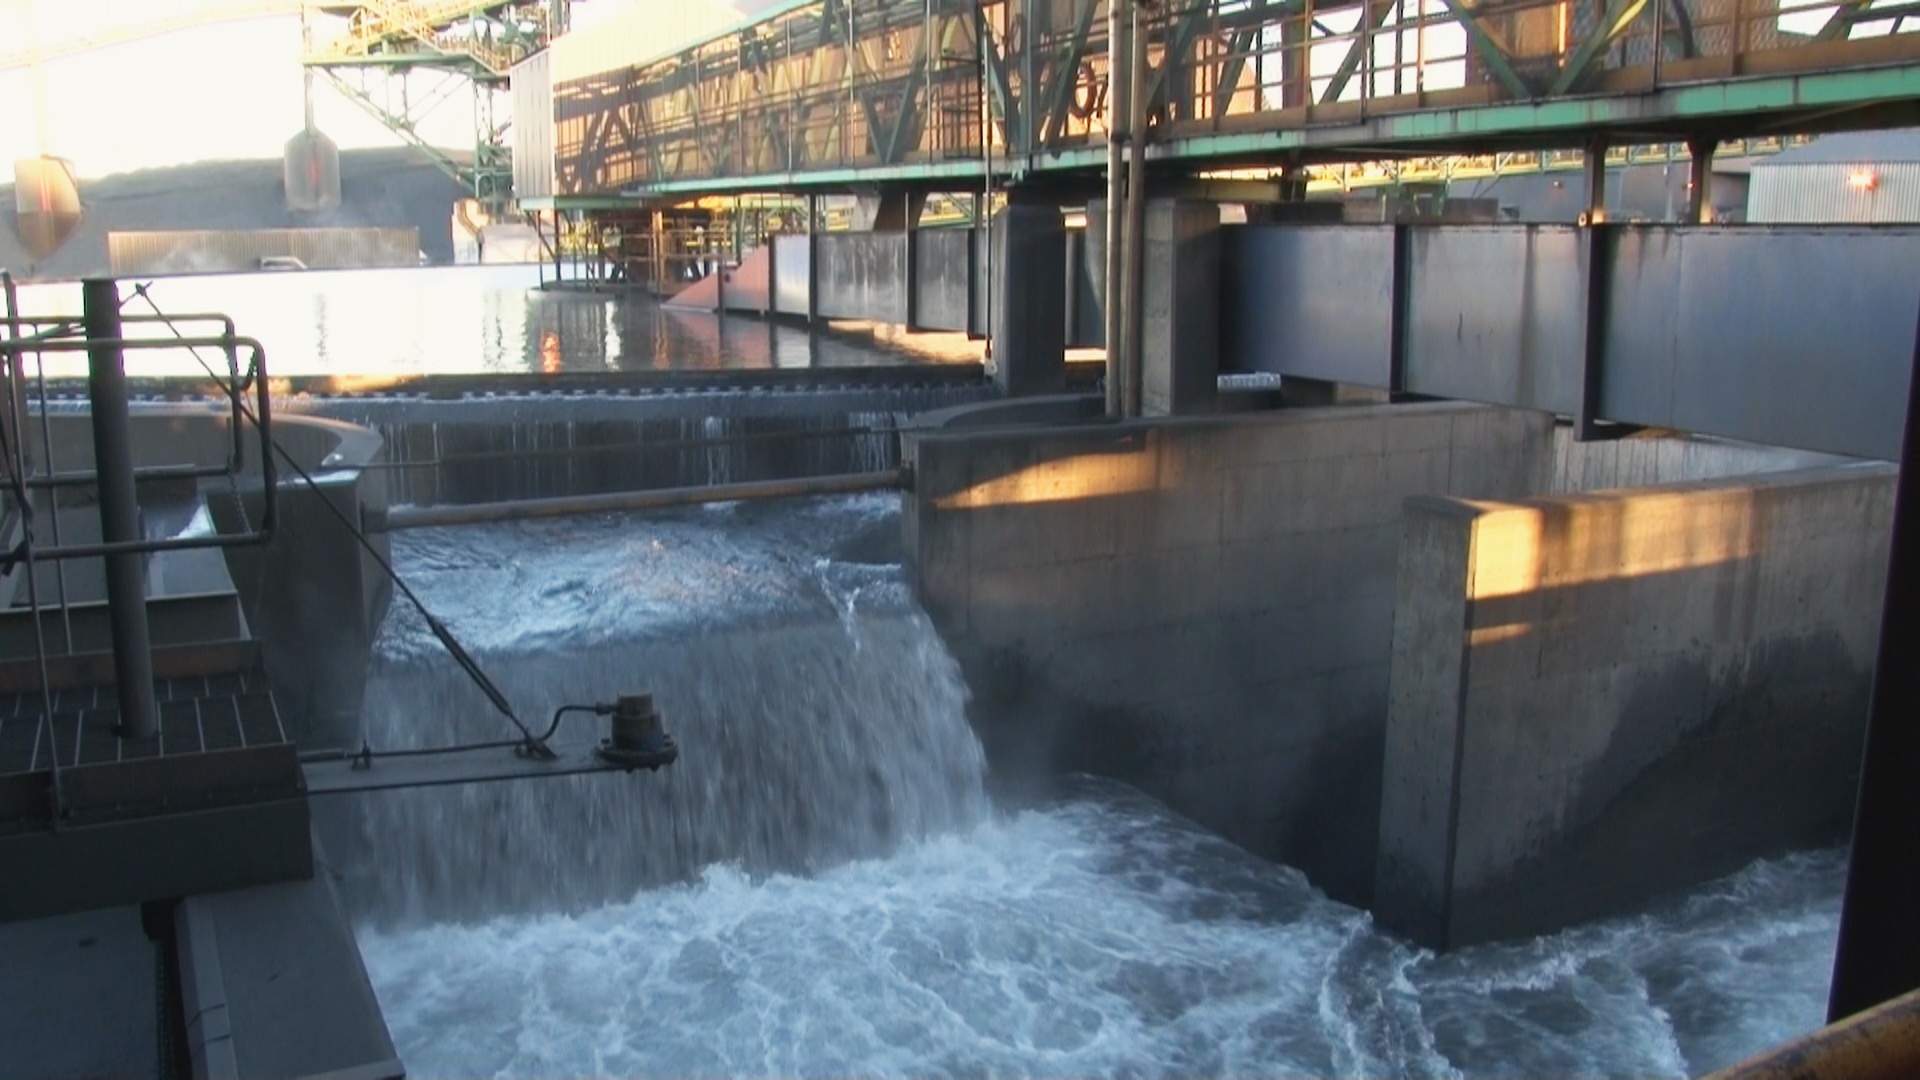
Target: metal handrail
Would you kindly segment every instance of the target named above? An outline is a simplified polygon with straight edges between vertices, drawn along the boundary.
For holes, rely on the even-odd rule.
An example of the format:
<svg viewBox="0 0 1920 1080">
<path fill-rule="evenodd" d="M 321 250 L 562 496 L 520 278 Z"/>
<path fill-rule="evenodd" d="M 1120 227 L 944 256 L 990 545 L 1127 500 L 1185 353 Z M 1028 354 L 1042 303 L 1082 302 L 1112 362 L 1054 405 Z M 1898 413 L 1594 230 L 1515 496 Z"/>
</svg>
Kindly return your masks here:
<svg viewBox="0 0 1920 1080">
<path fill-rule="evenodd" d="M 165 325 L 177 335 L 173 338 L 137 339 L 152 342 L 152 348 L 185 348 L 178 336 L 180 326 L 201 323 L 216 323 L 222 328 L 218 341 L 227 360 L 231 379 L 239 379 L 238 348 L 242 340 L 230 315 L 213 312 L 197 312 L 171 316 L 162 314 L 142 315 L 121 313 L 121 325 Z M 73 351 L 38 348 L 44 342 L 64 340 L 78 320 L 61 316 L 16 316 L 9 319 L 16 335 L 20 326 L 52 327 L 46 331 L 0 343 L 0 362 L 8 362 L 7 357 L 31 351 Z M 238 394 L 228 387 L 228 396 L 233 405 L 230 420 L 231 445 L 225 467 L 211 466 L 193 475 L 201 477 L 237 476 L 244 464 L 244 418 Z M 49 477 L 28 478 L 27 486 L 36 489 L 61 486 L 84 485 L 84 476 L 57 479 L 51 476 L 53 464 L 48 461 Z M 134 470 L 135 481 L 174 477 L 169 467 L 151 468 Z M 261 359 L 256 345 L 255 364 Z M 43 397 L 42 410 L 44 416 L 46 403 Z"/>
<path fill-rule="evenodd" d="M 277 476 L 272 454 L 271 427 L 271 397 L 265 368 L 264 347 L 254 338 L 228 333 L 215 336 L 180 336 L 173 338 L 25 338 L 0 342 L 0 366 L 12 371 L 12 357 L 27 352 L 68 353 L 103 347 L 125 350 L 152 350 L 205 347 L 224 347 L 235 365 L 241 349 L 248 353 L 247 378 L 255 392 L 255 413 L 249 416 L 244 407 L 244 383 L 238 380 L 225 386 L 233 411 L 234 454 L 227 467 L 203 467 L 213 470 L 205 475 L 237 477 L 243 465 L 244 425 L 250 419 L 260 438 L 264 507 L 259 528 L 233 533 L 202 536 L 35 548 L 34 560 L 56 560 L 203 548 L 223 548 L 261 544 L 271 539 L 278 522 Z M 157 474 L 152 470 L 135 470 L 136 479 L 178 475 L 180 466 L 172 466 Z M 125 322 L 172 322 L 165 316 L 123 316 Z M 72 480 L 51 475 L 40 478 L 42 487 L 67 484 Z M 196 317 L 201 321 L 222 321 L 231 328 L 231 320 L 222 315 Z M 55 321 L 50 319 L 19 320 L 39 324 Z M 42 401 L 43 422 L 47 413 Z"/>
</svg>

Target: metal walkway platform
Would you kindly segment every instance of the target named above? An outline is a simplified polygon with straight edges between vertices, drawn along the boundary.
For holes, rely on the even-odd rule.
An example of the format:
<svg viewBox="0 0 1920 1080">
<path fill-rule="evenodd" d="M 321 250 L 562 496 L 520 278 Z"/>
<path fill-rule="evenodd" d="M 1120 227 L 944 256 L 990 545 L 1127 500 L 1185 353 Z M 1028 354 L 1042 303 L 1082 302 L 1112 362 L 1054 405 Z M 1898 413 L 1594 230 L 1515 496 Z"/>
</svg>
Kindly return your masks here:
<svg viewBox="0 0 1920 1080">
<path fill-rule="evenodd" d="M 150 738 L 120 738 L 117 696 L 106 678 L 112 660 L 101 655 L 58 658 L 49 668 L 53 715 L 48 720 L 35 663 L 0 664 L 0 863 L 10 870 L 0 881 L 0 921 L 311 877 L 305 785 L 295 748 L 279 721 L 257 645 L 157 648 L 154 653 L 160 729 Z"/>
</svg>

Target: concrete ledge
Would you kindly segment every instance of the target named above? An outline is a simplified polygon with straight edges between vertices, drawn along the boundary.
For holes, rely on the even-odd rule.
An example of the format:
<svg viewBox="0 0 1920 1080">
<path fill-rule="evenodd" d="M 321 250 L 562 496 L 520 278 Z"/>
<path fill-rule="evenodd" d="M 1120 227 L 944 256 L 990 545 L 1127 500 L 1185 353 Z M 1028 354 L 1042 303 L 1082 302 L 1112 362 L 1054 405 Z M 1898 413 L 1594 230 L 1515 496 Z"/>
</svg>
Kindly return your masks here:
<svg viewBox="0 0 1920 1080">
<path fill-rule="evenodd" d="M 930 431 L 1011 426 L 1046 426 L 1101 419 L 1104 415 L 1104 398 L 1094 394 L 1062 394 L 1037 396 L 1015 399 L 1000 399 L 930 411 L 914 419 L 911 427 L 917 431 Z"/>
<path fill-rule="evenodd" d="M 1407 503 L 1399 562 L 1376 883 L 1376 913 L 1384 924 L 1436 948 L 1538 932 L 1626 908 L 1779 851 L 1843 840 L 1851 817 L 1888 553 L 1895 469 L 1866 465 L 1512 502 L 1418 499 Z"/>
<path fill-rule="evenodd" d="M 405 1075 L 329 875 L 322 874 L 305 881 L 188 897 L 177 906 L 174 926 L 189 1051 L 196 1077 L 330 1077 L 381 1080 Z"/>
</svg>

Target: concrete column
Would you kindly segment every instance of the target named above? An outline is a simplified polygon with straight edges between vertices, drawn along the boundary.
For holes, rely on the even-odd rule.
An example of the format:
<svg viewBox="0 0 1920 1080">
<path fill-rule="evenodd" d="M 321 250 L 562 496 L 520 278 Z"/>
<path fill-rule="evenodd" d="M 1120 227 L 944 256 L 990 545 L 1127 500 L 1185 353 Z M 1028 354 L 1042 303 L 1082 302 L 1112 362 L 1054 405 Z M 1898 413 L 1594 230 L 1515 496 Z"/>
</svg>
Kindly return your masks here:
<svg viewBox="0 0 1920 1080">
<path fill-rule="evenodd" d="M 993 262 L 992 346 L 996 385 L 1010 397 L 1062 392 L 1064 385 L 1065 229 L 1058 206 L 1014 202 L 995 218 L 992 226 Z"/>
<path fill-rule="evenodd" d="M 1686 219 L 1687 223 L 1709 224 L 1713 221 L 1712 182 L 1712 166 L 1717 145 L 1717 139 L 1695 139 L 1688 142 L 1690 159 L 1689 172 L 1690 179 L 1688 212 Z"/>
<path fill-rule="evenodd" d="M 1158 416 L 1212 412 L 1217 406 L 1217 377 L 1220 370 L 1219 317 L 1221 246 L 1220 210 L 1217 204 L 1190 200 L 1151 199 L 1146 210 L 1142 302 L 1142 415 Z"/>
</svg>

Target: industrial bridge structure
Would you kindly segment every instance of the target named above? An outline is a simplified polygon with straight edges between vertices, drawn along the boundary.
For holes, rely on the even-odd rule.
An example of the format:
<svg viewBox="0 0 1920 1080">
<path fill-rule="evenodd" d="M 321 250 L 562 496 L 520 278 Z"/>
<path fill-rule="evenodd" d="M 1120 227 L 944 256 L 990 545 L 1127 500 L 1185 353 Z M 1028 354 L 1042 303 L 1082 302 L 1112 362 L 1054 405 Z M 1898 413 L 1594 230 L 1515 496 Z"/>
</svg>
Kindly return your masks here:
<svg viewBox="0 0 1920 1080">
<path fill-rule="evenodd" d="M 1507 155 L 1606 145 L 1689 143 L 1697 150 L 1728 140 L 1911 122 L 1920 93 L 1920 6 L 1878 0 L 1174 0 L 1141 4 L 1151 168 L 1177 175 L 1253 167 L 1303 170 L 1316 165 L 1458 155 Z M 996 184 L 1090 188 L 1103 169 L 1109 130 L 1107 3 L 1097 0 L 795 0 L 748 24 L 629 67 L 552 86 L 554 197 L 532 205 L 585 208 L 734 192 L 850 190 L 889 186 L 935 190 L 968 189 L 987 176 Z"/>
</svg>

